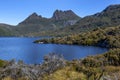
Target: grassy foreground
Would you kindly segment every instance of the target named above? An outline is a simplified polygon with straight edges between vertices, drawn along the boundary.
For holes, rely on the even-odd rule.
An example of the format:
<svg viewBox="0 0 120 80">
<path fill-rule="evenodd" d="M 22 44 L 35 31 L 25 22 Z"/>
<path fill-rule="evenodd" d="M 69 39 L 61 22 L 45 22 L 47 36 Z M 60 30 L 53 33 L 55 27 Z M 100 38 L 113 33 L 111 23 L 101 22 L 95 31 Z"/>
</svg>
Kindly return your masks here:
<svg viewBox="0 0 120 80">
<path fill-rule="evenodd" d="M 81 60 L 77 60 L 69 61 L 67 62 L 67 66 L 61 69 L 60 69 L 49 75 L 45 75 L 44 79 L 42 80 L 119 80 L 120 78 L 119 74 L 120 76 L 120 49 L 111 49 L 110 51 L 101 55 L 94 56 L 90 56 L 86 58 Z"/>
</svg>

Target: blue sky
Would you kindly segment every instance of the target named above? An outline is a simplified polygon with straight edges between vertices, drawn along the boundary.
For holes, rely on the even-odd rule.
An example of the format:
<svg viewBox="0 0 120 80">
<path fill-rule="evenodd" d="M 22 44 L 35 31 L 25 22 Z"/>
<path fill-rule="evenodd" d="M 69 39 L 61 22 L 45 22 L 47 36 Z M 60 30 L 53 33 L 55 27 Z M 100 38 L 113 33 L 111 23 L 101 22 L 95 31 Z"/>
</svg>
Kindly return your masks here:
<svg viewBox="0 0 120 80">
<path fill-rule="evenodd" d="M 120 0 L 0 0 L 0 23 L 5 23 L 13 25 L 17 25 L 18 23 L 22 21 L 27 17 L 34 12 L 36 12 L 38 14 L 48 18 L 52 17 L 53 12 L 57 9 L 60 10 L 67 10 L 71 9 L 72 10 L 78 15 L 82 17 L 89 15 L 91 15 L 101 11 L 107 7 L 108 6 L 112 4 L 120 4 Z"/>
</svg>

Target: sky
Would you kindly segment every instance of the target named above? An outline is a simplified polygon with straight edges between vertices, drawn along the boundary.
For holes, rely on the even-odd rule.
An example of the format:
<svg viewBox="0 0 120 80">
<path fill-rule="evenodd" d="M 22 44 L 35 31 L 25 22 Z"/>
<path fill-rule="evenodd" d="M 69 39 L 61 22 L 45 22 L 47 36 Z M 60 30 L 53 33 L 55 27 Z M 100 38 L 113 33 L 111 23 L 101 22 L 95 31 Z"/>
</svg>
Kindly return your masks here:
<svg viewBox="0 0 120 80">
<path fill-rule="evenodd" d="M 114 4 L 120 4 L 120 0 L 0 0 L 0 23 L 4 23 L 12 25 L 16 25 L 22 21 L 26 18 L 31 14 L 35 12 L 39 15 L 43 15 L 41 16 L 49 18 L 52 17 L 54 11 L 57 10 L 71 10 L 77 14 L 78 16 L 82 17 L 94 14 L 98 12 L 100 12 L 108 6 Z"/>
</svg>

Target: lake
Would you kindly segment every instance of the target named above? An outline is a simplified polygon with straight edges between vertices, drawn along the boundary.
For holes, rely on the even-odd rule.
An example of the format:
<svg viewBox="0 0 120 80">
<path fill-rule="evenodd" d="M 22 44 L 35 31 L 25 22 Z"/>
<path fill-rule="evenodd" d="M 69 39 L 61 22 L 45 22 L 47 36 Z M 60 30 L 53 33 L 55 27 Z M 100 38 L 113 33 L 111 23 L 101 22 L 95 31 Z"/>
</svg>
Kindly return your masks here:
<svg viewBox="0 0 120 80">
<path fill-rule="evenodd" d="M 109 50 L 105 48 L 96 47 L 92 46 L 82 46 L 72 45 L 68 45 L 52 44 L 37 44 L 33 43 L 34 40 L 41 39 L 39 38 L 25 38 L 9 37 L 3 37 L 1 38 L 0 39 L 0 59 L 7 60 L 15 59 L 16 61 L 21 60 L 23 60 L 25 63 L 30 64 L 40 64 L 43 60 L 44 55 L 49 54 L 47 53 L 52 53 L 63 54 L 64 58 L 68 60 L 77 59 L 83 58 L 90 55 L 95 55 L 103 53 Z M 45 37 L 40 37 L 43 38 Z"/>
</svg>

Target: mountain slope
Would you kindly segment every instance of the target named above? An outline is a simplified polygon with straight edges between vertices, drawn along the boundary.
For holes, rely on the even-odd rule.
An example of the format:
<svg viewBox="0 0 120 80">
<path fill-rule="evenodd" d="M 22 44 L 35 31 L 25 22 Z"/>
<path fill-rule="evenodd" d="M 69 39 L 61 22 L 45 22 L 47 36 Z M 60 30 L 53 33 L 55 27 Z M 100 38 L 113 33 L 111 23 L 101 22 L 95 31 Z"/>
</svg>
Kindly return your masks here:
<svg viewBox="0 0 120 80">
<path fill-rule="evenodd" d="M 58 10 L 56 10 L 53 14 L 52 18 L 51 19 L 52 22 L 58 26 L 62 26 L 64 28 L 66 26 L 74 25 L 77 21 L 81 19 L 78 15 L 77 15 L 71 10 L 64 11 Z"/>
<path fill-rule="evenodd" d="M 71 34 L 84 32 L 93 30 L 98 28 L 102 28 L 116 26 L 120 25 L 120 4 L 116 4 L 118 5 L 111 5 L 109 6 L 101 12 L 97 13 L 93 15 L 87 16 L 83 18 L 82 18 L 73 25 L 66 25 L 66 27 L 63 27 L 56 30 L 50 31 L 48 31 L 46 35 L 60 36 L 67 35 Z M 63 19 L 62 17 L 58 18 L 60 17 L 56 18 L 54 15 L 53 19 L 60 20 L 60 18 L 63 22 L 62 18 Z M 58 11 L 55 12 L 58 13 Z M 62 16 L 60 14 L 58 15 Z M 60 12 L 61 14 L 61 11 L 59 11 Z"/>
<path fill-rule="evenodd" d="M 19 27 L 15 28 L 19 31 L 20 35 L 24 35 L 23 36 L 28 34 L 29 36 L 29 33 L 40 32 L 40 31 L 44 31 L 48 29 L 48 30 L 52 30 L 50 29 L 51 27 L 51 22 L 50 24 L 49 19 L 45 18 L 43 18 L 43 17 L 38 15 L 35 13 L 34 13 L 31 15 L 23 21 L 17 25 Z M 31 35 L 30 34 L 30 36 L 31 36 Z"/>
<path fill-rule="evenodd" d="M 10 25 L 4 24 L 1 23 L 0 26 L 0 36 L 16 36 L 16 32 L 14 28 L 16 27 Z M 14 30 L 14 31 L 13 32 L 13 30 Z"/>
<path fill-rule="evenodd" d="M 106 27 L 107 25 L 107 27 L 120 25 L 120 5 L 111 5 L 109 6 L 101 12 L 90 16 L 85 17 L 78 21 L 75 25 L 68 28 L 68 30 L 72 31 L 73 30 L 77 31 L 76 30 L 79 32 L 80 31 L 88 30 L 100 27 Z"/>
<path fill-rule="evenodd" d="M 14 27 L 3 25 L 6 27 L 0 27 L 1 31 L 1 36 L 7 35 L 9 36 L 8 32 L 9 33 L 12 33 L 9 35 L 13 34 L 15 36 L 33 36 L 60 36 L 72 34 L 77 33 L 88 31 L 90 31 L 100 27 L 102 28 L 107 27 L 116 26 L 120 25 L 120 4 L 116 4 L 118 5 L 111 5 L 109 6 L 101 12 L 93 15 L 87 16 L 83 18 L 81 18 L 74 13 L 73 11 L 69 10 L 65 11 L 57 10 L 54 12 L 52 17 L 50 18 L 45 18 L 40 15 L 39 15 L 36 13 L 31 14 L 30 16 L 23 21 L 18 24 L 18 25 Z"/>
<path fill-rule="evenodd" d="M 58 29 L 62 28 L 66 26 L 75 24 L 80 18 L 81 17 L 78 17 L 75 13 L 70 10 L 66 11 L 56 10 L 53 15 L 52 18 L 42 18 L 44 17 L 37 15 L 39 14 L 34 13 L 27 18 L 25 20 L 18 24 L 17 30 L 19 31 L 20 35 L 27 36 L 38 36 L 40 34 L 44 34 L 44 33 L 46 34 L 48 32 L 54 31 Z"/>
</svg>

